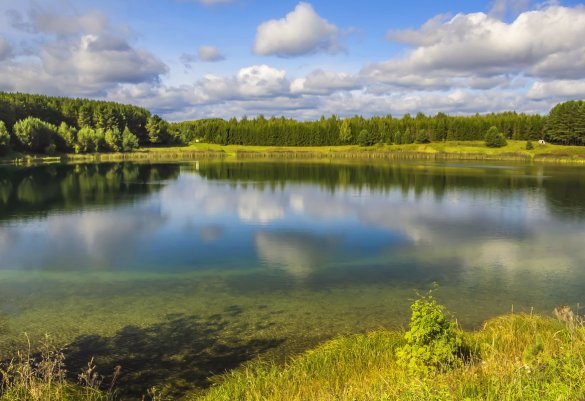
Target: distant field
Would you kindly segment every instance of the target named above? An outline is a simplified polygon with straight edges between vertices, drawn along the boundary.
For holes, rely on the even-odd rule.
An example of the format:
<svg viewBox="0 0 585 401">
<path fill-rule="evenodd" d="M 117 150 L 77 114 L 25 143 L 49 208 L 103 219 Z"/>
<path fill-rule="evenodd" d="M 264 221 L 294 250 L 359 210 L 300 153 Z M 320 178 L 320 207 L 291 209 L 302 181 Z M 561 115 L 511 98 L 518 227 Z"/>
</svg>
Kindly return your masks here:
<svg viewBox="0 0 585 401">
<path fill-rule="evenodd" d="M 543 161 L 579 163 L 585 163 L 585 146 L 540 145 L 534 141 L 534 150 L 526 150 L 526 142 L 509 140 L 507 146 L 500 148 L 488 148 L 483 141 L 454 141 L 423 144 L 389 145 L 381 144 L 365 147 L 355 145 L 310 147 L 221 145 L 205 143 L 198 143 L 185 146 L 144 148 L 132 153 L 107 153 L 57 156 L 53 157 L 16 154 L 3 159 L 8 162 L 48 162 L 71 161 L 174 160 L 190 160 L 194 158 L 219 156 L 228 158 L 245 157 L 256 157 L 325 158 L 345 158 L 432 159 L 471 159 Z"/>
<path fill-rule="evenodd" d="M 246 154 L 267 154 L 274 155 L 290 153 L 311 154 L 318 156 L 328 156 L 332 157 L 352 154 L 367 156 L 372 154 L 397 153 L 426 154 L 448 154 L 453 157 L 459 155 L 485 155 L 496 159 L 500 156 L 510 158 L 515 156 L 520 158 L 533 159 L 547 158 L 559 160 L 578 160 L 585 159 L 585 147 L 575 146 L 565 146 L 548 144 L 544 145 L 534 143 L 534 150 L 526 150 L 526 142 L 509 140 L 507 146 L 500 148 L 488 148 L 483 141 L 463 141 L 441 142 L 425 144 L 390 145 L 376 145 L 369 147 L 361 147 L 356 145 L 340 146 L 305 147 L 256 146 L 222 145 L 199 143 L 183 147 L 157 148 L 144 149 L 144 151 L 150 153 L 197 151 L 208 152 L 220 152 L 228 156 L 234 156 Z"/>
</svg>

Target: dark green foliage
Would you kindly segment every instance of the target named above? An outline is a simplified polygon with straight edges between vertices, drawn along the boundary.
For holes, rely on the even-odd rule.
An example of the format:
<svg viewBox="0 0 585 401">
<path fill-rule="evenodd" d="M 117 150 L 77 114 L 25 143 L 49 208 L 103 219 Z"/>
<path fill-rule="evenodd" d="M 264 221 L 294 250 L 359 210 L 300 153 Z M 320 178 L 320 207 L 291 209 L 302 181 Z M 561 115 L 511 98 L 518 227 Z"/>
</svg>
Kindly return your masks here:
<svg viewBox="0 0 585 401">
<path fill-rule="evenodd" d="M 416 136 L 415 141 L 415 143 L 421 144 L 430 143 L 431 141 L 430 135 L 428 132 L 424 131 L 419 131 Z"/>
<path fill-rule="evenodd" d="M 430 293 L 419 297 L 411 306 L 412 312 L 410 324 L 410 329 L 405 335 L 406 344 L 397 350 L 398 364 L 413 373 L 427 373 L 435 369 L 443 370 L 461 366 L 462 362 L 463 340 L 456 324 L 445 316 L 445 307 L 439 304 Z"/>
<path fill-rule="evenodd" d="M 114 152 L 120 152 L 122 149 L 122 134 L 120 130 L 116 127 L 109 129 L 105 132 L 105 141 L 108 148 Z"/>
<path fill-rule="evenodd" d="M 526 150 L 532 150 L 534 149 L 534 145 L 533 145 L 532 141 L 528 140 L 530 141 L 527 141 L 526 146 Z"/>
<path fill-rule="evenodd" d="M 361 146 L 370 146 L 376 143 L 376 139 L 374 134 L 369 131 L 365 129 L 359 133 L 358 138 L 358 144 Z"/>
<path fill-rule="evenodd" d="M 76 153 L 91 153 L 96 151 L 94 139 L 95 134 L 95 130 L 89 127 L 81 128 L 77 134 L 77 142 L 74 149 Z"/>
<path fill-rule="evenodd" d="M 458 140 L 484 140 L 485 132 L 492 126 L 497 127 L 498 131 L 519 140 L 536 140 L 541 139 L 546 118 L 539 115 L 530 115 L 507 112 L 506 113 L 466 116 L 450 116 L 440 113 L 435 116 L 427 116 L 420 113 L 414 118 L 407 114 L 401 118 L 395 118 L 390 115 L 366 119 L 359 115 L 341 120 L 334 116 L 316 121 L 297 121 L 282 117 L 278 118 L 274 117 L 270 118 L 260 117 L 254 119 L 244 118 L 240 120 L 206 119 L 170 124 L 169 131 L 178 143 L 189 143 L 197 139 L 203 142 L 211 142 L 231 145 L 330 146 L 352 144 L 359 144 L 359 133 L 365 130 L 373 134 L 373 143 L 382 141 L 387 143 L 404 144 L 431 141 Z"/>
<path fill-rule="evenodd" d="M 585 101 L 569 101 L 556 105 L 550 112 L 546 125 L 546 138 L 549 142 L 568 145 L 585 145 Z"/>
<path fill-rule="evenodd" d="M 137 137 L 126 127 L 123 132 L 122 135 L 122 151 L 125 152 L 130 152 L 135 150 L 138 149 L 139 145 L 139 141 Z"/>
<path fill-rule="evenodd" d="M 52 144 L 54 144 L 57 134 L 57 127 L 34 117 L 28 117 L 17 122 L 13 127 L 13 132 L 21 148 L 27 151 L 35 153 L 42 153 Z"/>
<path fill-rule="evenodd" d="M 485 136 L 485 143 L 487 147 L 498 148 L 506 146 L 507 142 L 504 136 L 499 132 L 497 127 L 494 126 L 490 127 Z"/>
<path fill-rule="evenodd" d="M 404 144 L 409 144 L 414 142 L 412 136 L 410 128 L 406 128 L 406 130 L 402 132 L 402 136 L 401 143 Z"/>
<path fill-rule="evenodd" d="M 390 115 L 368 118 L 356 116 L 341 120 L 335 115 L 328 118 L 322 117 L 317 121 L 297 121 L 285 118 L 259 116 L 253 119 L 243 118 L 239 120 L 208 119 L 170 124 L 142 108 L 110 102 L 42 96 L 37 95 L 0 93 L 0 118 L 10 133 L 17 121 L 33 116 L 56 127 L 65 122 L 70 131 L 58 129 L 59 135 L 34 151 L 40 152 L 52 143 L 59 153 L 91 147 L 96 151 L 113 150 L 119 146 L 113 138 L 105 139 L 109 129 L 113 134 L 116 128 L 121 132 L 127 127 L 137 137 L 139 144 L 185 144 L 197 140 L 225 145 L 306 146 L 330 146 L 361 143 L 358 134 L 365 130 L 370 134 L 366 142 L 370 144 L 381 142 L 400 144 L 420 143 L 449 140 L 460 141 L 485 139 L 484 134 L 492 125 L 506 138 L 521 140 L 539 140 L 546 133 L 547 139 L 554 143 L 585 145 L 585 101 L 565 102 L 552 109 L 550 118 L 538 115 L 529 115 L 512 112 L 467 116 L 449 116 L 443 113 L 432 116 L 419 113 L 414 117 L 408 114 L 396 119 Z M 91 128 L 96 136 L 93 145 L 87 145 L 85 138 L 79 144 L 70 140 L 80 128 Z M 14 139 L 11 146 L 27 151 L 33 151 Z"/>
<path fill-rule="evenodd" d="M 154 122 L 157 129 L 151 133 L 147 131 L 147 125 L 151 112 L 139 107 L 111 102 L 82 99 L 75 99 L 16 93 L 0 93 L 0 121 L 4 122 L 8 131 L 13 133 L 17 140 L 12 142 L 12 146 L 19 150 L 42 153 L 52 143 L 56 147 L 48 149 L 57 152 L 69 152 L 73 150 L 80 152 L 90 148 L 94 151 L 108 151 L 110 147 L 106 146 L 105 135 L 108 130 L 123 130 L 126 126 L 138 139 L 140 144 L 151 143 L 154 138 L 160 144 L 172 139 L 168 132 L 168 123 L 158 117 Z M 23 138 L 24 143 L 13 130 L 16 123 L 32 116 L 51 127 L 58 126 L 59 128 L 49 141 L 43 136 L 30 136 L 31 141 Z M 81 143 L 77 143 L 76 132 L 83 128 L 89 128 L 93 131 L 85 131 L 82 137 Z M 93 140 L 93 144 L 89 144 L 87 136 L 91 134 L 97 135 Z M 23 127 L 29 129 L 41 127 L 36 122 L 36 126 Z"/>
<path fill-rule="evenodd" d="M 69 126 L 64 122 L 62 122 L 59 127 L 57 131 L 58 140 L 60 144 L 61 149 L 68 152 L 74 150 L 75 145 L 77 141 L 77 133 L 75 128 Z"/>
<path fill-rule="evenodd" d="M 352 141 L 352 134 L 350 120 L 348 119 L 344 119 L 341 123 L 339 129 L 339 138 L 340 142 L 344 144 L 349 143 Z"/>
<path fill-rule="evenodd" d="M 11 141 L 10 135 L 3 121 L 0 121 L 0 154 L 2 154 L 8 150 L 10 146 L 10 139 Z"/>
<path fill-rule="evenodd" d="M 90 128 L 94 126 L 93 121 L 93 113 L 89 106 L 90 105 L 82 105 L 79 109 L 77 113 L 77 125 L 79 128 L 83 128 L 88 127 Z"/>
<path fill-rule="evenodd" d="M 169 124 L 165 121 L 158 115 L 154 115 L 149 117 L 146 125 L 146 129 L 148 133 L 150 143 L 156 144 L 167 143 L 169 140 Z"/>
<path fill-rule="evenodd" d="M 402 144 L 402 133 L 398 130 L 396 130 L 393 135 L 392 142 L 395 144 Z"/>
<path fill-rule="evenodd" d="M 93 140 L 95 152 L 103 152 L 109 150 L 107 147 L 105 139 L 105 132 L 103 128 L 99 128 L 94 130 Z"/>
</svg>

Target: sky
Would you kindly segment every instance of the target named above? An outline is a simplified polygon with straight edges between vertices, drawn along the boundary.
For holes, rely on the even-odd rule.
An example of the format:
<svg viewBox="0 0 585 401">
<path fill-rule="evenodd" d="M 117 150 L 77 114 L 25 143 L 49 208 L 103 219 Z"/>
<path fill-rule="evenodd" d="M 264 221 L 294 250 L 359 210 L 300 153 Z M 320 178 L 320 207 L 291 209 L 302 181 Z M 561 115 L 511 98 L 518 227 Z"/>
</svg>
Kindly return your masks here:
<svg viewBox="0 0 585 401">
<path fill-rule="evenodd" d="M 530 113 L 547 113 L 553 105 L 564 100 L 585 98 L 585 4 L 575 1 L 492 0 L 442 1 L 367 0 L 357 3 L 347 0 L 100 0 L 0 0 L 0 90 L 111 100 L 143 106 L 171 121 L 216 117 L 286 116 L 302 120 L 318 119 L 321 115 L 401 115 L 421 112 L 431 115 L 441 112 L 459 115 L 513 110 Z"/>
</svg>

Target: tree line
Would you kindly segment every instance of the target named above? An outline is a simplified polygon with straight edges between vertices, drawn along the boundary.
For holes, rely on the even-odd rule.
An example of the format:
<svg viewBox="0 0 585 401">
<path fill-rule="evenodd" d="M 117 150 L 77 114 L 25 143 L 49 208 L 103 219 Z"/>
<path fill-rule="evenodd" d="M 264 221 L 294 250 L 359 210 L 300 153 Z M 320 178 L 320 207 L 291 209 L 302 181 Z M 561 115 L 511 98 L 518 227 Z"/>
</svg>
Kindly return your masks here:
<svg viewBox="0 0 585 401">
<path fill-rule="evenodd" d="M 171 143 L 172 139 L 169 135 L 169 124 L 161 118 L 140 107 L 111 102 L 18 93 L 0 93 L 0 152 L 10 149 L 26 152 L 46 154 L 74 152 L 79 153 L 106 152 L 127 152 L 149 144 L 164 144 Z"/>
<path fill-rule="evenodd" d="M 585 101 L 568 101 L 557 105 L 552 109 L 548 117 L 546 127 L 546 132 L 548 140 L 555 143 L 570 145 L 585 145 Z"/>
<path fill-rule="evenodd" d="M 281 117 L 232 118 L 228 120 L 212 118 L 170 124 L 160 117 L 143 108 L 112 102 L 12 93 L 0 93 L 0 152 L 11 149 L 34 153 L 75 152 L 79 153 L 132 151 L 140 146 L 153 145 L 186 144 L 196 141 L 228 145 L 299 146 L 372 145 L 377 143 L 402 144 L 450 141 L 484 140 L 488 131 L 494 126 L 504 139 L 523 140 L 529 141 L 543 139 L 549 142 L 570 145 L 585 145 L 585 101 L 571 101 L 559 104 L 553 108 L 548 116 L 509 112 L 467 116 L 451 116 L 441 113 L 431 116 L 420 113 L 413 116 L 409 114 L 397 118 L 390 115 L 367 118 L 356 116 L 342 119 L 336 116 L 322 117 L 316 121 L 302 121 Z"/>
<path fill-rule="evenodd" d="M 322 117 L 317 121 L 302 122 L 282 117 L 265 118 L 261 115 L 253 119 L 243 118 L 239 120 L 207 119 L 171 124 L 172 130 L 187 143 L 197 140 L 225 145 L 306 146 L 360 145 L 367 146 L 377 143 L 400 144 L 421 143 L 443 141 L 483 140 L 490 126 L 496 127 L 506 138 L 520 140 L 538 140 L 544 136 L 547 117 L 539 115 L 530 115 L 511 112 L 493 114 L 466 116 L 451 116 L 441 113 L 431 117 L 419 112 L 415 117 L 407 114 L 400 118 L 389 116 L 366 118 L 359 116 L 343 119 L 334 115 L 328 118 Z"/>
</svg>

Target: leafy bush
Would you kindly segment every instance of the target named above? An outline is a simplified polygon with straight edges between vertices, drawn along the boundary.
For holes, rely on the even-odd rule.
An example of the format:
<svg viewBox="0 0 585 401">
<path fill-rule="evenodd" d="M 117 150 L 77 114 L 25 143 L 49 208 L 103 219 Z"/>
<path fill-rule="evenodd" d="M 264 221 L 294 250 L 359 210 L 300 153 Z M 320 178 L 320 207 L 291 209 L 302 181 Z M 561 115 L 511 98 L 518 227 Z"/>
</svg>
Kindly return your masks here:
<svg viewBox="0 0 585 401">
<path fill-rule="evenodd" d="M 498 129 L 496 127 L 492 126 L 487 132 L 485 136 L 485 140 L 486 146 L 494 148 L 498 148 L 506 146 L 507 142 L 503 135 L 504 134 L 499 133 Z"/>
<path fill-rule="evenodd" d="M 427 373 L 436 369 L 442 370 L 457 367 L 462 365 L 463 340 L 455 322 L 449 320 L 445 314 L 445 306 L 438 304 L 430 292 L 426 295 L 418 298 L 411 306 L 412 312 L 409 331 L 405 333 L 406 344 L 397 350 L 398 364 L 412 373 Z"/>
<path fill-rule="evenodd" d="M 527 141 L 526 146 L 526 150 L 532 150 L 534 149 L 534 145 L 533 145 L 532 141 L 528 140 L 530 141 Z"/>
</svg>

